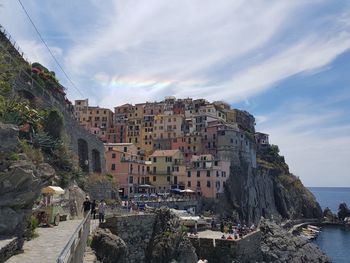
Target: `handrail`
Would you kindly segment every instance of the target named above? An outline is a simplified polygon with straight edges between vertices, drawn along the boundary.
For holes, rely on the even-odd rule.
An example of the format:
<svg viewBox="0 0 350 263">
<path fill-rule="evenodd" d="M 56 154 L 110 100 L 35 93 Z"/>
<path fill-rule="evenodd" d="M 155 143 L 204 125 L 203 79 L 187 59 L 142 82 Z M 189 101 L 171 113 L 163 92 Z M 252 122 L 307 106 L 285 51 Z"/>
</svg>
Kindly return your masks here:
<svg viewBox="0 0 350 263">
<path fill-rule="evenodd" d="M 66 262 L 65 259 L 67 256 L 67 255 L 71 254 L 72 245 L 76 240 L 81 238 L 81 235 L 79 235 L 80 230 L 83 229 L 88 219 L 89 221 L 91 216 L 91 212 L 90 210 L 82 221 L 78 226 L 65 246 L 59 255 L 56 261 L 58 263 L 64 263 Z"/>
</svg>

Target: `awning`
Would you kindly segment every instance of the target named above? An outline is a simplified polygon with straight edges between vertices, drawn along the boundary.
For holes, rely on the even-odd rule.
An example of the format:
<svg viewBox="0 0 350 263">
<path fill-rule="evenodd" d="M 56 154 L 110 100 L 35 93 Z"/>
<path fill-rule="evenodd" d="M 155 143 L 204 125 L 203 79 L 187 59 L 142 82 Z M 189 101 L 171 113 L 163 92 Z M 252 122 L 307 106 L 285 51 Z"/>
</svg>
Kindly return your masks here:
<svg viewBox="0 0 350 263">
<path fill-rule="evenodd" d="M 196 192 L 190 189 L 184 189 L 186 190 L 182 190 L 182 192 L 187 193 L 192 193 Z"/>
<path fill-rule="evenodd" d="M 182 190 L 178 188 L 173 188 L 175 189 L 170 189 L 170 191 L 180 193 L 182 192 Z"/>
<path fill-rule="evenodd" d="M 143 185 L 138 185 L 139 188 L 156 188 L 154 186 L 147 184 L 141 184 Z"/>
<path fill-rule="evenodd" d="M 48 186 L 44 188 L 41 191 L 41 193 L 48 194 L 64 194 L 65 191 L 60 187 L 56 186 Z"/>
</svg>

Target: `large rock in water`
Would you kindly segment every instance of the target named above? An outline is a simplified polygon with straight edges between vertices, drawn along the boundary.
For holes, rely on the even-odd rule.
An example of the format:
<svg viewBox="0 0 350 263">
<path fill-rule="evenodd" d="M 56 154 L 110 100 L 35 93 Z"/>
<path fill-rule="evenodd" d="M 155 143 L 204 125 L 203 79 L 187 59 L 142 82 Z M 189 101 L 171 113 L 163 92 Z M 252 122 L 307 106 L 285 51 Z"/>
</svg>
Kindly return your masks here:
<svg viewBox="0 0 350 263">
<path fill-rule="evenodd" d="M 261 249 L 263 257 L 264 262 L 293 263 L 313 262 L 322 263 L 331 262 L 329 258 L 315 245 L 311 243 L 303 237 L 294 236 L 276 224 L 270 221 L 266 220 L 262 220 L 260 225 L 260 229 L 262 236 Z"/>
<path fill-rule="evenodd" d="M 119 237 L 113 234 L 107 229 L 100 229 L 96 231 L 93 237 L 91 245 L 92 249 L 94 250 L 97 257 L 100 260 L 104 263 L 122 263 L 126 262 L 126 258 L 127 248 L 126 243 Z"/>
</svg>

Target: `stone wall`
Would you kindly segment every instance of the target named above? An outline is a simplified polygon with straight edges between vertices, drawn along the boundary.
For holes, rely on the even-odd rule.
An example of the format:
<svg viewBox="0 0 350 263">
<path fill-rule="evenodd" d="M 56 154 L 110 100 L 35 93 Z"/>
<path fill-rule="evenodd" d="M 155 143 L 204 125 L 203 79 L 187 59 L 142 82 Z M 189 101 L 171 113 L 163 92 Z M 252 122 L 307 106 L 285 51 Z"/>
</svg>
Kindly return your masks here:
<svg viewBox="0 0 350 263">
<path fill-rule="evenodd" d="M 107 228 L 114 234 L 120 237 L 126 243 L 127 247 L 127 253 L 126 257 L 128 263 L 134 263 L 145 262 L 146 252 L 150 240 L 151 240 L 153 232 L 153 228 L 155 221 L 155 214 L 148 214 L 144 215 L 128 215 L 109 218 L 106 221 L 106 222 L 100 225 L 103 228 Z"/>
<path fill-rule="evenodd" d="M 212 239 L 191 237 L 190 240 L 193 246 L 195 247 L 198 258 L 206 259 L 210 262 L 232 263 L 234 259 L 240 262 L 256 262 L 262 260 L 260 245 L 261 239 L 261 235 L 260 231 L 258 231 L 253 233 L 249 234 L 242 239 L 236 241 L 216 239 L 215 241 Z"/>
</svg>

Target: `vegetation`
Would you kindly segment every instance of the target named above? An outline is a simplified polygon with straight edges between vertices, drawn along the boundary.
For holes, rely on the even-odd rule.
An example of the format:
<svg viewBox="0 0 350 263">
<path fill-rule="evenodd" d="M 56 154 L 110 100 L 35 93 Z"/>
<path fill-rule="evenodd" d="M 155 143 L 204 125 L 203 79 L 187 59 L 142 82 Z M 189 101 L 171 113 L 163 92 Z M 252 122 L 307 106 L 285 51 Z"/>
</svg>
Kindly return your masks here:
<svg viewBox="0 0 350 263">
<path fill-rule="evenodd" d="M 257 163 L 262 167 L 268 169 L 276 169 L 284 171 L 285 173 L 289 173 L 289 169 L 288 166 L 285 162 L 285 157 L 280 155 L 279 147 L 276 145 L 270 145 L 263 148 L 258 149 L 257 154 Z"/>
<path fill-rule="evenodd" d="M 348 208 L 346 203 L 344 202 L 339 205 L 338 212 L 338 218 L 343 221 L 346 217 L 350 217 L 350 209 Z"/>
<path fill-rule="evenodd" d="M 31 218 L 31 238 L 34 238 L 38 236 L 35 230 L 36 230 L 36 229 L 39 225 L 39 220 L 37 219 L 38 218 L 32 215 Z"/>
<path fill-rule="evenodd" d="M 60 139 L 63 131 L 63 115 L 60 111 L 55 108 L 49 110 L 44 118 L 43 125 L 45 133 L 46 131 L 52 138 L 56 139 Z"/>
</svg>

